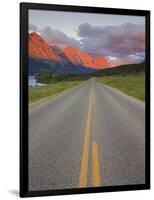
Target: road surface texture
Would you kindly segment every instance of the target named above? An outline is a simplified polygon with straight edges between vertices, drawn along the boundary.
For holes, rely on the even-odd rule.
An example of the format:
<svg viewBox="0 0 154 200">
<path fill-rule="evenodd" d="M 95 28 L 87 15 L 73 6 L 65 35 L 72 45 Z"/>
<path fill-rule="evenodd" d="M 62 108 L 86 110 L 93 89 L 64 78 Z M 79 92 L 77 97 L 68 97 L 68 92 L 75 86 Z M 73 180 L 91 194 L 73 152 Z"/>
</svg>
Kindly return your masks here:
<svg viewBox="0 0 154 200">
<path fill-rule="evenodd" d="M 29 111 L 29 190 L 44 190 L 86 187 L 109 186 L 135 184 L 145 184 L 145 106 L 142 102 L 127 96 L 119 91 L 98 83 L 93 78 L 83 84 L 51 100 L 36 106 Z"/>
</svg>

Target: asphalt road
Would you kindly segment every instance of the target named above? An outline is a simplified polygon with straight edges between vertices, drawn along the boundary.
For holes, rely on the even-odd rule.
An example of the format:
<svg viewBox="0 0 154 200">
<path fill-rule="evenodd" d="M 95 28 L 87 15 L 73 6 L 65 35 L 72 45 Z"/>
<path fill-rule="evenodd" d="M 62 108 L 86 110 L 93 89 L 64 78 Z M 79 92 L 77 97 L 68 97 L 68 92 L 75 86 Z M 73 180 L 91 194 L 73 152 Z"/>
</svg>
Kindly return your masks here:
<svg viewBox="0 0 154 200">
<path fill-rule="evenodd" d="M 116 90 L 97 83 L 94 78 L 84 84 L 49 101 L 43 103 L 35 107 L 29 111 L 29 190 L 41 190 L 85 187 L 108 186 L 118 185 L 141 184 L 145 183 L 145 106 L 142 102 L 127 96 Z"/>
</svg>

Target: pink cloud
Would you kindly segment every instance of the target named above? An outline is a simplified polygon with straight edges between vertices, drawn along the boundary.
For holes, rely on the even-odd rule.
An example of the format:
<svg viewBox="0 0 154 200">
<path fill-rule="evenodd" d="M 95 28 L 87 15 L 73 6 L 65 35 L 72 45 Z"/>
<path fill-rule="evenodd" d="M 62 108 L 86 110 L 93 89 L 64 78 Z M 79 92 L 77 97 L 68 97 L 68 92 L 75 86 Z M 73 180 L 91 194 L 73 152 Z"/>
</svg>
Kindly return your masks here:
<svg viewBox="0 0 154 200">
<path fill-rule="evenodd" d="M 121 62 L 124 62 L 122 57 L 126 57 L 133 54 L 140 53 L 144 53 L 145 51 L 145 26 L 142 24 L 135 24 L 129 23 L 123 24 L 119 26 L 91 26 L 90 24 L 84 23 L 86 24 L 81 24 L 78 28 L 78 34 L 81 38 L 82 47 L 83 51 L 96 55 L 109 56 L 114 56 L 121 60 Z M 144 54 L 142 54 L 143 58 L 141 58 L 142 61 L 144 58 Z M 129 58 L 129 63 L 130 61 L 131 63 L 131 58 Z M 138 57 L 135 61 L 139 61 Z M 132 59 L 132 62 L 134 62 L 134 59 Z"/>
</svg>

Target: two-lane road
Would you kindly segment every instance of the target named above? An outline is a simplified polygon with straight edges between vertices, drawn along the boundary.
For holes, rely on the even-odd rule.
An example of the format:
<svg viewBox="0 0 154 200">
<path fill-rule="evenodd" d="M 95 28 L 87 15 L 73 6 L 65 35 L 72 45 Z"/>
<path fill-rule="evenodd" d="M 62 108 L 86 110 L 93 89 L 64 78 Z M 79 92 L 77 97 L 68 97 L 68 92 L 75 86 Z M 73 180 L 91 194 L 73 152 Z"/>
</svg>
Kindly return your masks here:
<svg viewBox="0 0 154 200">
<path fill-rule="evenodd" d="M 98 84 L 94 79 L 90 79 L 89 81 L 74 89 L 49 101 L 43 103 L 35 107 L 29 111 L 29 190 L 43 190 L 99 186 L 125 185 L 130 184 L 145 184 L 145 105 L 141 102 L 125 95 L 111 88 Z"/>
</svg>

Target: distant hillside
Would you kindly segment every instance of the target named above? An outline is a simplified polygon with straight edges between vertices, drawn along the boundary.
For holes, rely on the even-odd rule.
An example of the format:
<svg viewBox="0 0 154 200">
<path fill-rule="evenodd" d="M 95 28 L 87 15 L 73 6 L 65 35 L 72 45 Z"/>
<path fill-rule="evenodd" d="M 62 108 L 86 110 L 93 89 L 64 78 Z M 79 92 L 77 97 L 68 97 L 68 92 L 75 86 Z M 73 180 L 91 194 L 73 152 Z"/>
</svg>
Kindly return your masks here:
<svg viewBox="0 0 154 200">
<path fill-rule="evenodd" d="M 95 70 L 84 66 L 82 65 L 75 65 L 64 53 L 61 49 L 55 46 L 49 46 L 46 41 L 41 38 L 41 36 L 34 32 L 29 34 L 29 75 L 33 75 L 38 72 L 46 72 L 65 73 L 71 73 L 86 74 L 94 72 Z"/>
<path fill-rule="evenodd" d="M 75 47 L 71 46 L 65 47 L 67 48 L 62 49 L 56 46 L 49 46 L 49 44 L 38 34 L 34 32 L 30 33 L 29 34 L 28 52 L 29 56 L 29 75 L 33 75 L 38 72 L 49 72 L 71 74 L 69 73 L 87 74 L 92 73 L 97 69 L 102 69 L 108 67 L 108 63 L 106 59 L 101 57 L 92 57 L 88 54 L 80 52 L 80 50 Z"/>
<path fill-rule="evenodd" d="M 79 52 L 81 51 L 77 48 L 73 46 L 69 46 L 64 48 L 63 49 L 64 54 L 68 57 L 71 62 L 76 65 L 81 65 L 89 68 L 96 69 L 103 69 L 108 67 L 108 63 L 106 58 L 100 57 L 93 57 L 87 53 Z"/>
<path fill-rule="evenodd" d="M 50 72 L 66 74 L 89 74 L 95 71 L 94 69 L 86 68 L 82 66 L 75 66 L 71 64 L 66 64 L 62 62 L 58 62 L 40 58 L 30 57 L 29 58 L 29 75 L 33 75 L 38 72 Z"/>
<path fill-rule="evenodd" d="M 100 70 L 98 70 L 92 74 L 95 76 L 103 76 L 118 75 L 129 75 L 138 74 L 138 73 L 140 74 L 145 72 L 145 64 L 141 63 L 139 64 L 135 64 L 123 65 L 111 68 Z"/>
</svg>

